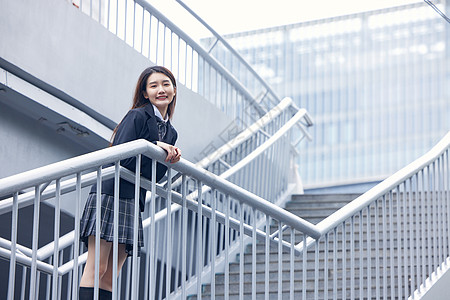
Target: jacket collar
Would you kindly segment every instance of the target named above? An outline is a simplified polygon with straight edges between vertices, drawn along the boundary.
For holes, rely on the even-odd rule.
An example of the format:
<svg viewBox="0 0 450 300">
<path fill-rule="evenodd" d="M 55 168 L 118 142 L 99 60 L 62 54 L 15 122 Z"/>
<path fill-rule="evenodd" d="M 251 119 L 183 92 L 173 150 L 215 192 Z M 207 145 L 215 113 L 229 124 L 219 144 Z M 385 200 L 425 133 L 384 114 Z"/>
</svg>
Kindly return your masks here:
<svg viewBox="0 0 450 300">
<path fill-rule="evenodd" d="M 153 104 L 152 106 L 149 102 L 149 104 L 147 104 L 144 106 L 144 110 L 149 116 L 154 118 L 155 117 L 155 113 L 153 108 Z"/>
</svg>

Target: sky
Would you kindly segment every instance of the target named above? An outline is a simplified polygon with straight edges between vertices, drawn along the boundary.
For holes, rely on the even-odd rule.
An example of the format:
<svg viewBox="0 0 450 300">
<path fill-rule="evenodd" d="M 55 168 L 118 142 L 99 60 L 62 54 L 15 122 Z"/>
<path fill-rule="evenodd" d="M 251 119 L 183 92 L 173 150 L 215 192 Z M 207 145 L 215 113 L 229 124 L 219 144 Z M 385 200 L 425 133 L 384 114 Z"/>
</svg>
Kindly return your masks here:
<svg viewBox="0 0 450 300">
<path fill-rule="evenodd" d="M 193 10 L 220 34 L 234 33 L 295 23 L 365 11 L 401 5 L 410 3 L 421 2 L 417 0 L 313 0 L 309 1 L 295 0 L 181 0 Z"/>
</svg>

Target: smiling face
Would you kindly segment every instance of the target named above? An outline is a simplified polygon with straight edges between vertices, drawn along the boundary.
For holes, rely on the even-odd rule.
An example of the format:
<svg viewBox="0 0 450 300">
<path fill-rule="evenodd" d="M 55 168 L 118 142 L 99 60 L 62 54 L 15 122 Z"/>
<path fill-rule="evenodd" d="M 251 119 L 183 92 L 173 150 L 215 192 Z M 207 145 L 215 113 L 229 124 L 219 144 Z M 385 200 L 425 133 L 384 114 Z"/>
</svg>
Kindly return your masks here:
<svg viewBox="0 0 450 300">
<path fill-rule="evenodd" d="M 176 93 L 176 89 L 173 85 L 169 77 L 161 73 L 153 73 L 147 78 L 146 88 L 144 92 L 144 97 L 149 100 L 152 104 L 156 106 L 161 113 L 164 118 L 166 117 L 167 109 L 169 105 L 173 100 Z"/>
</svg>

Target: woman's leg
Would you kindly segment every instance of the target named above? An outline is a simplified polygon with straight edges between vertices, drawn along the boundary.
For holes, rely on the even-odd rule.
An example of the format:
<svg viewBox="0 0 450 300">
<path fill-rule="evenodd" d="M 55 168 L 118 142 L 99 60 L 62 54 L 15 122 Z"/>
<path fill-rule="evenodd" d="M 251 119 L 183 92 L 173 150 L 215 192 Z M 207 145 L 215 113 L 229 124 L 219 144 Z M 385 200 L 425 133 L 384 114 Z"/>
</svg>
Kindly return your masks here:
<svg viewBox="0 0 450 300">
<path fill-rule="evenodd" d="M 107 269 L 106 270 L 101 278 L 99 287 L 104 290 L 108 291 L 112 291 L 112 287 L 113 265 L 113 249 L 111 246 L 111 249 L 109 253 Z M 128 255 L 125 250 L 125 245 L 123 244 L 118 244 L 118 256 L 117 275 L 119 275 L 119 273 Z"/>
<path fill-rule="evenodd" d="M 80 287 L 94 287 L 95 277 L 95 236 L 89 236 L 88 241 L 88 255 L 86 263 L 80 283 Z M 110 251 L 112 248 L 112 243 L 106 241 L 100 238 L 100 253 L 99 276 L 100 282 L 108 267 L 108 260 Z"/>
</svg>

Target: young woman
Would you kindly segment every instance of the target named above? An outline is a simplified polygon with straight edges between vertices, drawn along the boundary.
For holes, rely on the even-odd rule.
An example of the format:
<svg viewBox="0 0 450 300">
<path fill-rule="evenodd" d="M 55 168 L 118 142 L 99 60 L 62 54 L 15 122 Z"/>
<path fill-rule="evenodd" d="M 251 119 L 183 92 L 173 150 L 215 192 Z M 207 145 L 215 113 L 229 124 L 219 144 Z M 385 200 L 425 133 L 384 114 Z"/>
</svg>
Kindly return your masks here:
<svg viewBox="0 0 450 300">
<path fill-rule="evenodd" d="M 174 146 L 177 139 L 177 133 L 170 123 L 170 119 L 173 117 L 176 101 L 176 82 L 172 73 L 166 68 L 159 66 L 154 66 L 144 70 L 139 77 L 134 94 L 132 107 L 113 132 L 111 145 L 116 145 L 138 139 L 145 139 L 164 149 L 167 153 L 166 161 L 174 163 L 180 160 L 181 154 L 180 149 Z M 114 178 L 101 182 L 101 198 L 100 251 L 99 286 L 99 299 L 110 299 L 112 287 L 113 259 L 113 251 L 112 246 L 113 236 Z M 93 299 L 94 292 L 95 268 L 96 198 L 97 185 L 93 184 L 81 219 L 80 238 L 88 247 L 88 256 L 80 284 L 79 300 Z M 127 256 L 132 255 L 133 241 L 133 227 L 135 195 L 135 188 L 133 183 L 121 179 L 119 186 L 119 234 L 118 257 L 118 270 L 119 272 Z M 151 159 L 142 155 L 141 164 L 141 176 L 151 179 Z M 134 172 L 136 162 L 135 158 L 121 160 L 121 165 Z M 163 164 L 157 164 L 156 181 L 161 180 L 167 169 Z M 143 244 L 142 222 L 140 214 L 139 216 L 138 253 Z M 144 209 L 145 197 L 145 190 L 141 188 L 139 202 L 141 213 Z"/>
</svg>

